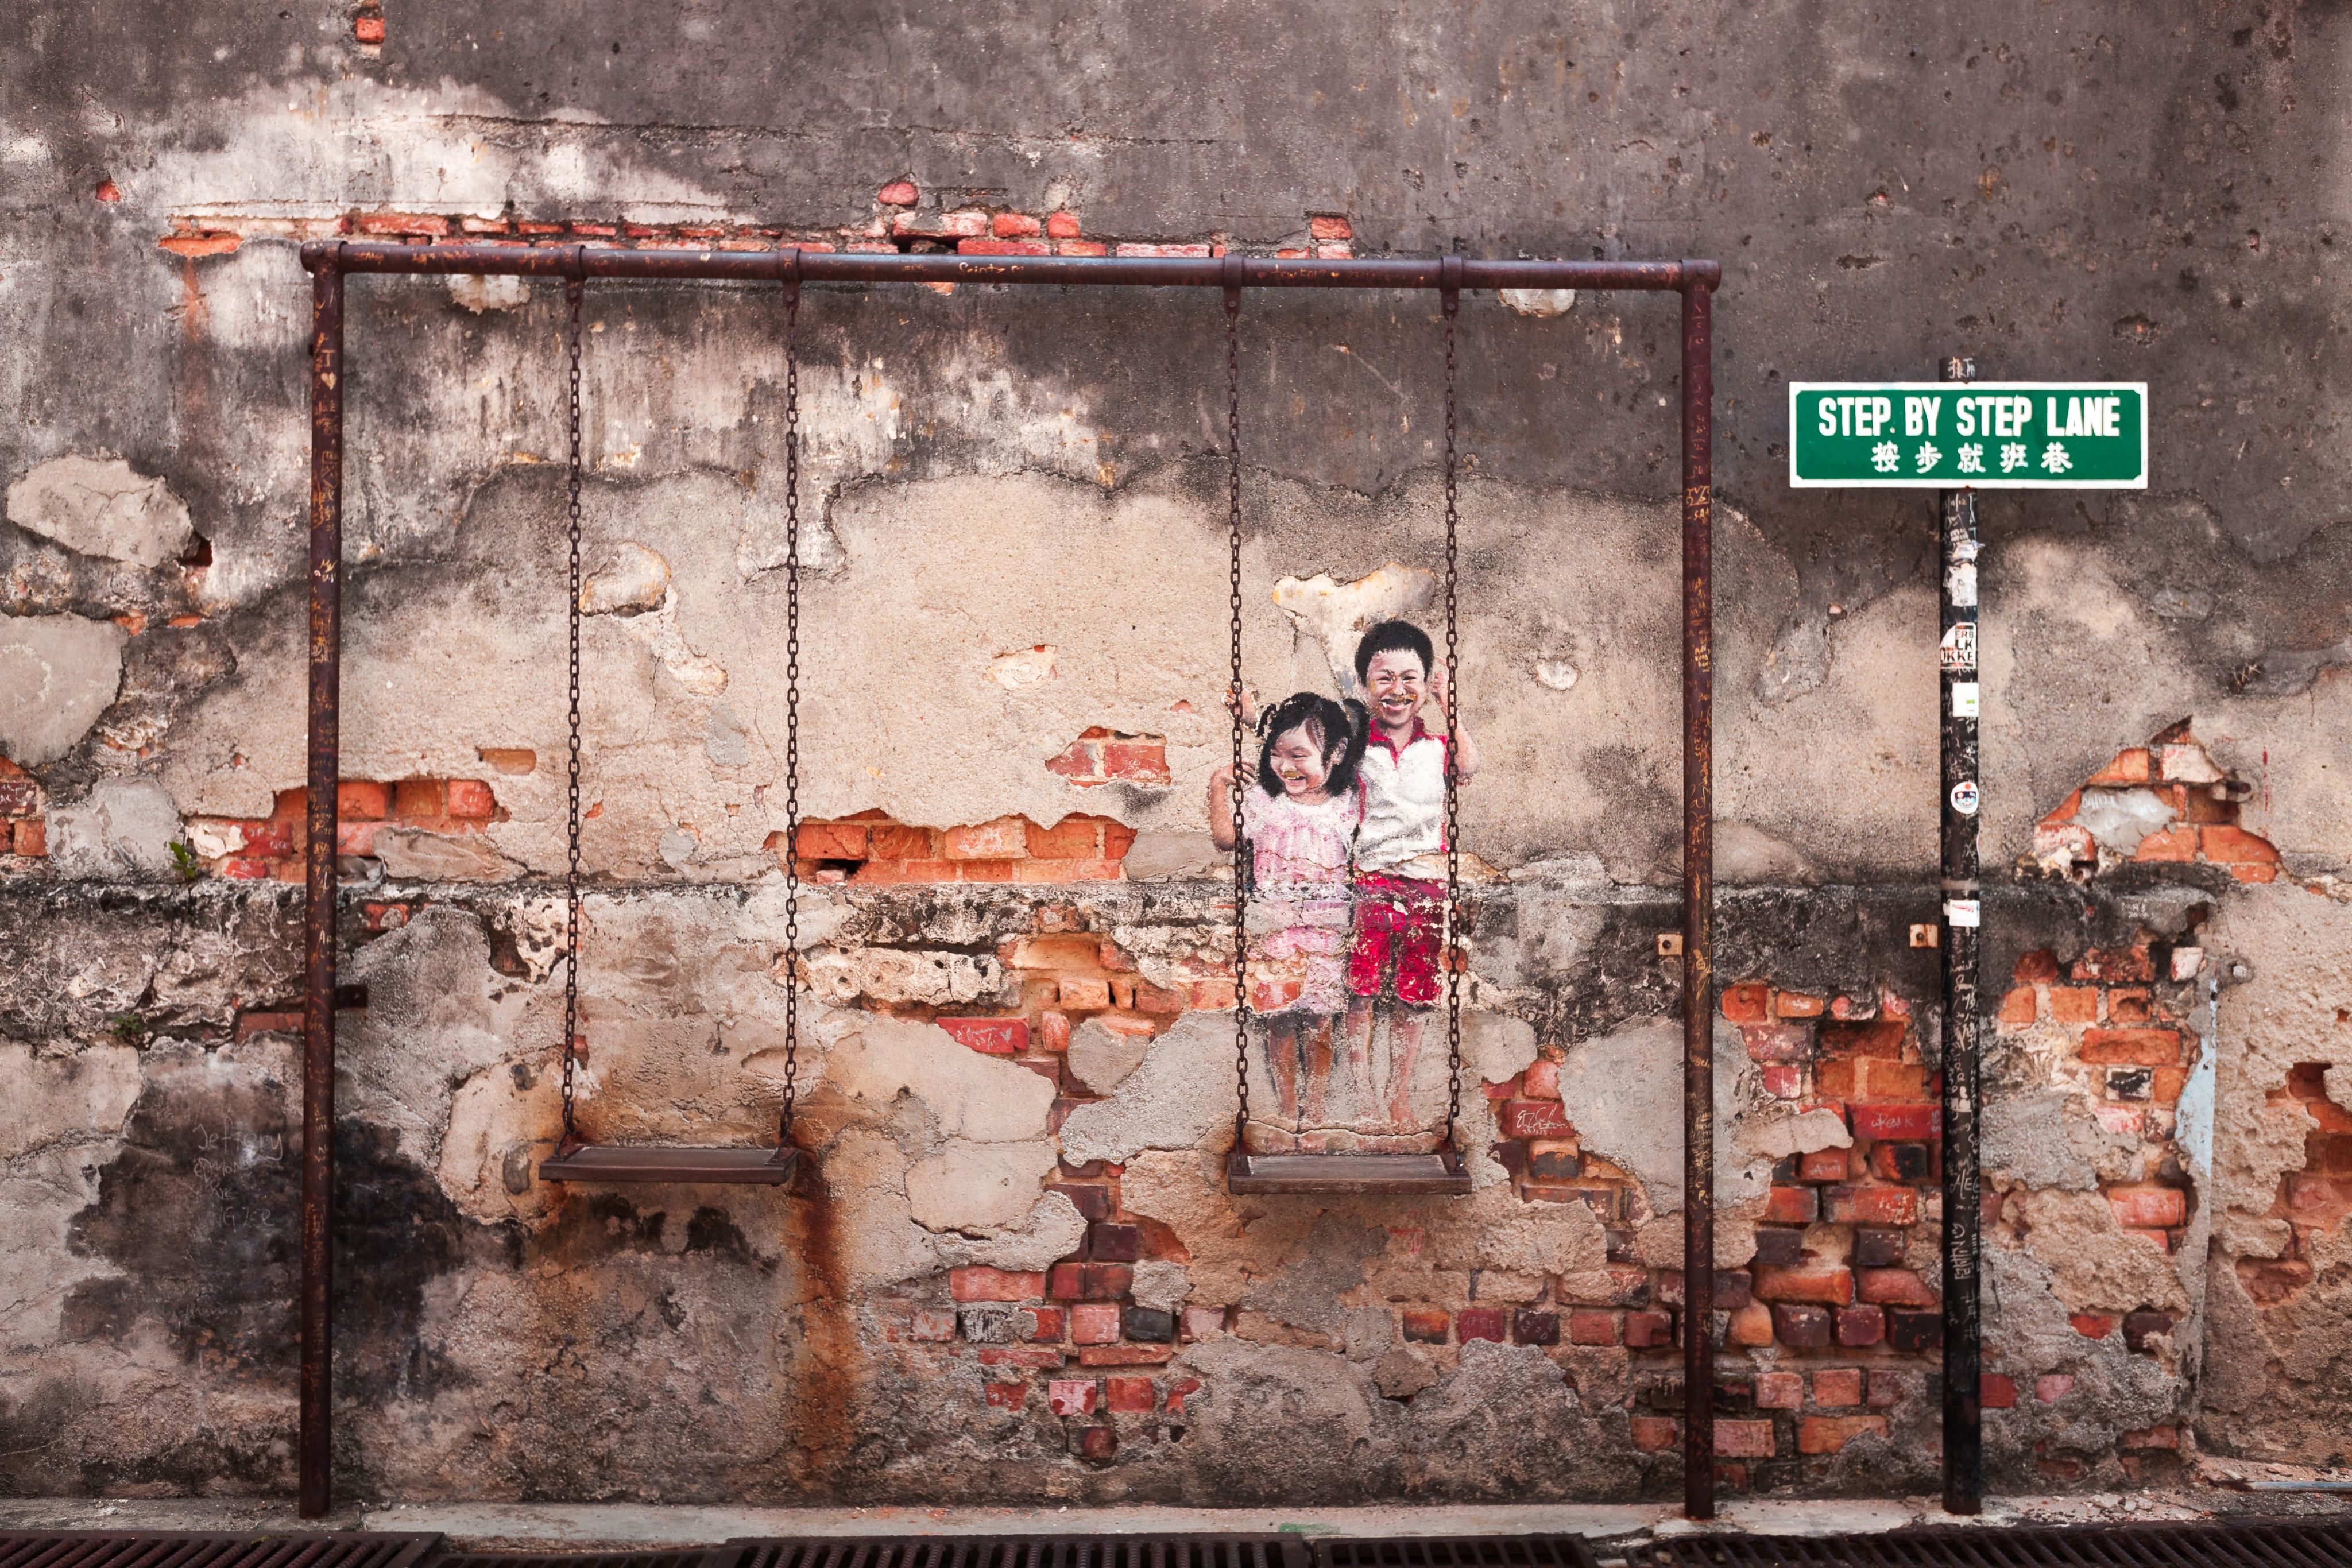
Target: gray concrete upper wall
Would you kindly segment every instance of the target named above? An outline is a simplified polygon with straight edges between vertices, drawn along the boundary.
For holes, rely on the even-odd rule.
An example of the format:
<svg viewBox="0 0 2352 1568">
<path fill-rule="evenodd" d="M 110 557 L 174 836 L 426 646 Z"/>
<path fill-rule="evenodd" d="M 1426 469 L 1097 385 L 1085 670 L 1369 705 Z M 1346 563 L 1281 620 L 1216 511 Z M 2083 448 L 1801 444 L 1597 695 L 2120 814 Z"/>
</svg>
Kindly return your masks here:
<svg viewBox="0 0 2352 1568">
<path fill-rule="evenodd" d="M 2348 29 L 2330 9 L 2224 7 L 2189 19 L 2082 3 L 1887 14 L 1854 7 L 1740 6 L 1614 16 L 1520 5 L 1352 16 L 1277 6 L 1061 12 L 1027 5 L 543 8 L 488 18 L 395 6 L 381 47 L 358 43 L 341 7 L 58 6 L 27 11 L 6 62 L 8 187 L 0 327 L 41 351 L 7 357 L 0 466 L 13 483 L 55 460 L 117 458 L 165 483 L 211 562 L 194 576 L 68 549 L 13 503 L 0 543 L 16 613 L 255 615 L 220 646 L 132 680 L 158 704 L 263 658 L 302 573 L 304 287 L 293 236 L 383 211 L 835 233 L 876 221 L 881 183 L 912 179 L 927 213 L 965 205 L 1078 214 L 1089 236 L 1271 246 L 1304 242 L 1309 214 L 1345 215 L 1358 251 L 1719 257 L 1717 477 L 1727 517 L 1725 747 L 1727 816 L 1765 835 L 1756 874 L 1888 875 L 1924 859 L 1927 732 L 1893 711 L 1932 584 L 1925 497 L 1791 492 L 1783 482 L 1787 378 L 1925 375 L 1940 353 L 1974 352 L 1985 375 L 2145 378 L 2153 386 L 2155 488 L 2147 495 L 1988 497 L 1988 796 L 2004 861 L 2028 848 L 2030 824 L 2116 749 L 2183 716 L 2268 779 L 2256 824 L 2308 867 L 2340 862 L 2347 808 L 2319 761 L 2346 737 L 2315 696 L 2352 653 L 2352 539 L 2341 526 L 2334 254 L 2341 127 L 2323 113 Z M 926 521 L 900 482 L 1034 474 L 1182 502 L 1186 526 L 1214 526 L 1222 346 L 1213 297 L 963 289 L 815 293 L 806 325 L 810 504 Z M 559 316 L 551 287 L 484 313 L 429 280 L 366 278 L 353 285 L 349 532 L 356 568 L 452 563 L 462 520 L 516 470 L 561 455 Z M 1567 517 L 1631 516 L 1560 497 L 1671 498 L 1678 363 L 1671 298 L 1587 296 L 1565 317 L 1530 320 L 1475 298 L 1463 314 L 1463 442 L 1487 514 L 1527 519 L 1528 547 L 1473 559 L 1473 598 L 1517 603 L 1521 576 L 1593 564 Z M 1251 524 L 1270 576 L 1360 573 L 1396 552 L 1354 550 L 1282 497 L 1406 497 L 1436 463 L 1438 322 L 1425 299 L 1254 297 L 1244 329 Z M 602 482 L 662 487 L 734 473 L 749 494 L 729 538 L 675 532 L 671 553 L 731 553 L 747 581 L 772 564 L 782 357 L 773 307 L 741 289 L 612 286 L 591 296 L 586 446 Z M 1534 814 L 1506 857 L 1594 851 L 1620 875 L 1663 875 L 1664 841 L 1600 843 Z M 158 760 L 121 745 L 58 761 L 52 795 Z M 1618 769 L 1672 774 L 1668 726 Z M 164 251 L 173 232 L 239 236 L 235 250 Z M 698 612 L 731 622 L 759 605 L 707 596 Z"/>
</svg>

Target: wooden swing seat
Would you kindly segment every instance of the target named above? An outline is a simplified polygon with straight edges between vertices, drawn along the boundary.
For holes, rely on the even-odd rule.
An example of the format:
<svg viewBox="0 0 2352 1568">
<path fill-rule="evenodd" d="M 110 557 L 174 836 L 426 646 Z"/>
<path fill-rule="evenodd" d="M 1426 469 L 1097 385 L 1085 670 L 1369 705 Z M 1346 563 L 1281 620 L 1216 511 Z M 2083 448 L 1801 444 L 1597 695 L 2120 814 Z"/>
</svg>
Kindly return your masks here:
<svg viewBox="0 0 2352 1568">
<path fill-rule="evenodd" d="M 539 1166 L 540 1179 L 557 1184 L 608 1185 L 624 1184 L 731 1184 L 781 1186 L 790 1184 L 797 1171 L 799 1149 L 674 1145 L 604 1145 L 583 1144 L 560 1152 Z"/>
<path fill-rule="evenodd" d="M 1328 1194 L 1381 1195 L 1465 1195 L 1472 1191 L 1471 1176 L 1452 1149 L 1423 1154 L 1251 1154 L 1237 1149 L 1228 1156 L 1227 1181 L 1230 1193 L 1245 1196 Z"/>
</svg>

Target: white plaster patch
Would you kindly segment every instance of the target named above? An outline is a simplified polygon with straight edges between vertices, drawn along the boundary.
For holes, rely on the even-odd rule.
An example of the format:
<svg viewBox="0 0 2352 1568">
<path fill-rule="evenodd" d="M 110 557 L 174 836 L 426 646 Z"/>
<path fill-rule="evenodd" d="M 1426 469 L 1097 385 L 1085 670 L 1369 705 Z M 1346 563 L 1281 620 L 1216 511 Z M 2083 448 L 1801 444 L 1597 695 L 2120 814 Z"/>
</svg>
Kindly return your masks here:
<svg viewBox="0 0 2352 1568">
<path fill-rule="evenodd" d="M 1096 1019 L 1088 1019 L 1073 1033 L 1066 1054 L 1070 1072 L 1096 1094 L 1108 1095 L 1140 1065 L 1147 1052 L 1148 1040 L 1137 1036 L 1114 1032 Z"/>
<path fill-rule="evenodd" d="M 1008 691 L 1020 691 L 1055 678 L 1057 650 L 1053 645 L 1041 644 L 1032 648 L 1002 654 L 991 661 L 988 669 L 989 678 Z"/>
<path fill-rule="evenodd" d="M 825 1062 L 825 1079 L 845 1094 L 883 1107 L 902 1092 L 913 1094 L 930 1109 L 945 1136 L 985 1143 L 1043 1140 L 1055 1090 L 1042 1077 L 1017 1065 L 969 1050 L 936 1025 L 877 1017 L 835 1043 Z"/>
<path fill-rule="evenodd" d="M 109 622 L 71 615 L 0 616 L 0 753 L 27 767 L 55 760 L 77 745 L 116 696 L 121 684 L 124 630 Z"/>
<path fill-rule="evenodd" d="M 159 477 L 138 476 L 127 462 L 68 455 L 38 465 L 9 486 L 6 495 L 7 520 L 82 554 L 109 558 L 152 570 L 177 558 L 185 548 L 193 531 L 187 508 Z"/>
<path fill-rule="evenodd" d="M 459 275 L 450 277 L 447 281 L 449 295 L 457 304 L 476 314 L 513 309 L 524 304 L 529 297 L 529 287 L 525 278 L 511 277 L 482 277 Z"/>
<path fill-rule="evenodd" d="M 120 879 L 164 873 L 173 869 L 169 847 L 180 835 L 180 818 L 168 792 L 153 779 L 108 779 L 97 785 L 82 803 L 51 810 L 47 817 L 50 857 L 56 869 L 63 875 L 107 879 Z"/>
<path fill-rule="evenodd" d="M 611 563 L 589 578 L 582 590 L 580 606 L 583 614 L 614 613 L 624 611 L 660 610 L 670 591 L 671 575 L 667 560 L 658 553 L 633 540 L 625 540 L 615 547 Z"/>
<path fill-rule="evenodd" d="M 1356 646 L 1365 630 L 1382 621 L 1408 616 L 1433 602 L 1437 580 L 1427 570 L 1391 562 L 1352 582 L 1341 583 L 1324 573 L 1309 579 L 1284 578 L 1274 588 L 1274 602 L 1322 644 L 1338 691 L 1353 694 L 1358 685 L 1352 664 Z"/>
<path fill-rule="evenodd" d="M 1152 1042 L 1140 1065 L 1122 1081 L 1111 1098 L 1078 1106 L 1065 1122 L 1060 1135 L 1064 1160 L 1074 1165 L 1095 1159 L 1124 1162 L 1144 1149 L 1191 1149 L 1232 1122 L 1239 1103 L 1232 1069 L 1234 1044 L 1230 1014 L 1193 1011 Z"/>
<path fill-rule="evenodd" d="M 1580 678 L 1580 671 L 1567 659 L 1538 657 L 1534 665 L 1534 675 L 1539 684 L 1551 690 L 1564 693 L 1572 689 Z"/>
<path fill-rule="evenodd" d="M 1045 1141 L 979 1143 L 950 1138 L 938 1154 L 914 1163 L 908 1171 L 905 1184 L 913 1219 L 929 1229 L 996 1231 L 1021 1226 L 1037 1200 L 1040 1185 L 1057 1162 L 1054 1150 Z"/>
<path fill-rule="evenodd" d="M 2131 859 L 2148 834 L 2163 830 L 2174 819 L 2171 805 L 2147 789 L 2084 789 L 2082 792 L 2075 822 L 2088 830 L 2101 846 L 2122 859 Z"/>
<path fill-rule="evenodd" d="M 1552 318 L 1566 314 L 1572 308 L 1576 298 L 1576 291 L 1571 289 L 1504 289 L 1497 292 L 1506 308 L 1520 315 L 1536 318 Z"/>
<path fill-rule="evenodd" d="M 417 829 L 387 827 L 377 830 L 373 845 L 387 876 L 398 880 L 484 882 L 504 881 L 521 869 L 500 854 L 478 834 L 441 835 Z"/>
<path fill-rule="evenodd" d="M 1641 1184 L 1654 1214 L 1664 1215 L 1682 1208 L 1684 1179 L 1682 1030 L 1678 1022 L 1657 1019 L 1571 1046 L 1558 1076 L 1564 1110 L 1586 1149 L 1627 1168 Z M 1742 1116 L 1739 1083 L 1744 1051 L 1738 1030 L 1719 1024 L 1716 1032 L 1716 1124 L 1718 1129 L 1739 1125 Z M 1758 1159 L 1718 1133 L 1716 1166 L 1718 1206 L 1728 1210 L 1759 1188 Z"/>
</svg>

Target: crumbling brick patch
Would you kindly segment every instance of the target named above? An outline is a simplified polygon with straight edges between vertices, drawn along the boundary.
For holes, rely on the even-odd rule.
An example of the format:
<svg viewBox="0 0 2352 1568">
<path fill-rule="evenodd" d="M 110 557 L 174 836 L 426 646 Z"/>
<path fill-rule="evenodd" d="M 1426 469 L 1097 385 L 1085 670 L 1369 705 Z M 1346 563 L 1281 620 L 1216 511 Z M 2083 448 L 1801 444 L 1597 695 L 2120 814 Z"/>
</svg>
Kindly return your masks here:
<svg viewBox="0 0 2352 1568">
<path fill-rule="evenodd" d="M 489 785 L 481 779 L 417 778 L 396 780 L 344 779 L 338 786 L 338 853 L 347 859 L 373 859 L 376 833 L 389 827 L 411 828 L 447 836 L 473 834 L 507 817 Z M 299 788 L 278 791 L 268 819 L 191 818 L 186 826 L 190 848 L 205 873 L 230 879 L 303 881 L 307 791 Z"/>
<path fill-rule="evenodd" d="M 0 856 L 36 858 L 47 855 L 46 821 L 42 813 L 42 791 L 37 779 L 5 757 L 0 757 Z"/>
<path fill-rule="evenodd" d="M 1066 750 L 1046 762 L 1046 769 L 1082 788 L 1118 782 L 1153 786 L 1168 786 L 1173 779 L 1166 758 L 1164 737 L 1146 734 L 1129 734 L 1094 726 L 1086 730 Z"/>
<path fill-rule="evenodd" d="M 2081 879 L 2125 862 L 2203 863 L 2224 867 L 2238 882 L 2268 883 L 2279 875 L 2280 855 L 2267 841 L 2240 826 L 2240 812 L 2252 788 L 2216 765 L 2185 720 L 2154 736 L 2147 746 L 2126 747 L 2036 824 L 2032 853 L 2021 860 L 2020 871 Z"/>
<path fill-rule="evenodd" d="M 2322 1239 L 2337 1229 L 2352 1208 L 2352 1114 L 2326 1094 L 2327 1062 L 2305 1062 L 2294 1065 L 2284 1084 L 2268 1097 L 2271 1104 L 2294 1103 L 2314 1119 L 2305 1137 L 2305 1156 L 2302 1168 L 2284 1174 L 2269 1217 L 2289 1222 L 2289 1242 L 2278 1256 L 2267 1259 L 2240 1257 L 2235 1265 L 2241 1283 L 2259 1309 L 2273 1308 L 2290 1301 L 2313 1282 L 2315 1270 L 2311 1260 Z"/>
<path fill-rule="evenodd" d="M 1017 815 L 972 825 L 934 828 L 903 824 L 877 809 L 843 819 L 802 821 L 794 841 L 798 873 L 804 880 L 872 886 L 957 882 L 1047 883 L 1120 880 L 1120 862 L 1135 840 L 1135 831 L 1110 818 L 1072 815 L 1047 828 Z M 764 847 L 782 859 L 783 834 L 771 834 Z"/>
</svg>

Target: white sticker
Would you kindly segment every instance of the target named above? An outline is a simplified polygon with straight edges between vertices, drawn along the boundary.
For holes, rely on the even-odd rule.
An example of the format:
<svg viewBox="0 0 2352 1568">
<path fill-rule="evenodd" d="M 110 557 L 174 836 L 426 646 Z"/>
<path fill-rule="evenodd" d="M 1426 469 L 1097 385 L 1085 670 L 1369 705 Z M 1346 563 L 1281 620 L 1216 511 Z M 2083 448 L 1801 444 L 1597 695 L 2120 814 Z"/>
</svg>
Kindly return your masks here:
<svg viewBox="0 0 2352 1568">
<path fill-rule="evenodd" d="M 1978 603 L 1976 567 L 1971 563 L 1950 565 L 1946 575 L 1946 591 L 1950 602 L 1957 607 L 1973 607 Z"/>
<path fill-rule="evenodd" d="M 1974 928 L 1979 925 L 1980 903 L 1976 899 L 1950 899 L 1944 903 L 1945 920 L 1952 926 Z"/>
<path fill-rule="evenodd" d="M 1972 561 L 1978 559 L 1980 552 L 1979 540 L 1961 535 L 1951 541 L 1948 552 L 1951 559 L 1958 561 Z"/>
<path fill-rule="evenodd" d="M 1940 646 L 1940 662 L 1942 669 L 1957 672 L 1973 672 L 1977 664 L 1977 623 L 1973 622 L 1957 622 L 1945 632 Z"/>
<path fill-rule="evenodd" d="M 1962 780 L 1954 785 L 1948 794 L 1952 809 L 1962 815 L 1970 816 L 1977 814 L 1979 805 L 1979 794 L 1978 785 L 1972 780 Z"/>
<path fill-rule="evenodd" d="M 1977 682 L 1954 682 L 1952 685 L 1952 716 L 1958 718 L 1976 718 L 1979 716 L 1980 696 L 1980 684 Z"/>
</svg>

